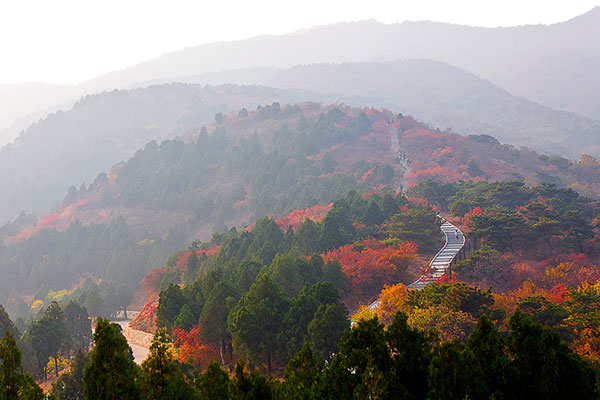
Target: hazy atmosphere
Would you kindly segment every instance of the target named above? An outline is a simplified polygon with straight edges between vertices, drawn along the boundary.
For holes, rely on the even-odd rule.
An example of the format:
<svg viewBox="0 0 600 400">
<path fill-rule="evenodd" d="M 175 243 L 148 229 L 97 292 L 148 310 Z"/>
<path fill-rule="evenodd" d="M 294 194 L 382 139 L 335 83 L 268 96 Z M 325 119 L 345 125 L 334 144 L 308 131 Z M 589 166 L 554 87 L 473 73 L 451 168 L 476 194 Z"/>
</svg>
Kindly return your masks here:
<svg viewBox="0 0 600 400">
<path fill-rule="evenodd" d="M 6 2 L 0 5 L 0 384 L 0 399 L 70 400 L 125 399 L 600 399 L 600 39 L 600 2 L 488 1 L 328 1 L 280 2 L 96 1 Z"/>
<path fill-rule="evenodd" d="M 220 41 L 241 40 L 260 35 L 278 35 L 327 24 L 373 19 L 388 24 L 423 20 L 484 27 L 550 24 L 564 21 L 588 11 L 600 3 L 594 0 L 582 0 L 574 2 L 520 1 L 428 1 L 412 2 L 375 1 L 367 3 L 360 1 L 308 1 L 296 4 L 262 0 L 251 2 L 230 1 L 204 2 L 174 0 L 167 3 L 160 1 L 122 1 L 110 0 L 96 3 L 62 0 L 52 1 L 26 0 L 15 2 L 4 2 L 0 7 L 1 20 L 0 31 L 3 63 L 0 67 L 0 84 L 12 84 L 26 82 L 40 82 L 54 84 L 77 84 L 114 70 L 121 69 L 166 53 L 197 45 Z"/>
</svg>

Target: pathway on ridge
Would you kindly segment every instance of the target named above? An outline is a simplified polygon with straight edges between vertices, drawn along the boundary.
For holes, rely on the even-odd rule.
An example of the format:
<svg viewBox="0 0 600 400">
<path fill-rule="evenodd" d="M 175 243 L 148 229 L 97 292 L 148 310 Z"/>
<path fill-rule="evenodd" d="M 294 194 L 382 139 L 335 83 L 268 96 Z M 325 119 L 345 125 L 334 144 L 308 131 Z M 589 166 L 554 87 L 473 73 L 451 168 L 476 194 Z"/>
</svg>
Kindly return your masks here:
<svg viewBox="0 0 600 400">
<path fill-rule="evenodd" d="M 440 227 L 445 236 L 445 243 L 441 250 L 435 255 L 429 264 L 429 267 L 425 274 L 420 277 L 414 282 L 407 286 L 407 289 L 414 289 L 419 290 L 423 288 L 427 285 L 434 282 L 445 274 L 449 268 L 452 261 L 458 252 L 461 250 L 465 243 L 465 239 L 463 234 L 458 228 L 441 217 L 442 224 Z M 376 300 L 367 307 L 371 310 L 375 310 L 380 304 L 379 300 Z"/>
<path fill-rule="evenodd" d="M 419 290 L 443 276 L 447 271 L 450 266 L 450 264 L 458 252 L 461 250 L 465 243 L 465 239 L 463 234 L 457 227 L 440 217 L 442 220 L 442 224 L 440 228 L 444 234 L 446 242 L 442 248 L 434 257 L 429 264 L 429 268 L 425 274 L 421 276 L 418 280 L 407 286 L 407 289 L 415 289 Z"/>
</svg>

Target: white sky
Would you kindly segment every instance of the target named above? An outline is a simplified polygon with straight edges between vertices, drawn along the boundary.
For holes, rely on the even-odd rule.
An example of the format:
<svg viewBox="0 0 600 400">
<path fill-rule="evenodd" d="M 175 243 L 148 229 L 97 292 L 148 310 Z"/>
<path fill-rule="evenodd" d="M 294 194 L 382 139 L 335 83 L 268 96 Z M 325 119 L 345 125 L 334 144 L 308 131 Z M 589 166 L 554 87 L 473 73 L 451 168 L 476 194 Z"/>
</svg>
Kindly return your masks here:
<svg viewBox="0 0 600 400">
<path fill-rule="evenodd" d="M 337 22 L 373 19 L 387 23 L 401 22 L 405 20 L 429 20 L 489 27 L 560 22 L 581 14 L 600 4 L 600 0 L 455 0 L 295 0 L 291 1 L 255 0 L 234 1 L 230 0 L 164 0 L 0 0 L 0 83 L 16 83 L 26 81 L 39 81 L 51 83 L 77 83 L 184 47 L 222 40 L 243 39 L 262 34 L 281 34 L 312 26 Z"/>
</svg>

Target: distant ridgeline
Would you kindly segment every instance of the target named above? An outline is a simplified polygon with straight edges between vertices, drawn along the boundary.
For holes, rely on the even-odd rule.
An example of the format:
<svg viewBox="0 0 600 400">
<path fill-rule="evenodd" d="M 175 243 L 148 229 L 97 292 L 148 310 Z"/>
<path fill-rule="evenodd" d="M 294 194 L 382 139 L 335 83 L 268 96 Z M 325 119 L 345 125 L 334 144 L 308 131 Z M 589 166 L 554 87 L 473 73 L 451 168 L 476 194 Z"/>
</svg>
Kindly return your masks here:
<svg viewBox="0 0 600 400">
<path fill-rule="evenodd" d="M 539 155 L 532 151 L 501 144 L 489 136 L 463 136 L 434 130 L 408 116 L 396 115 L 386 110 L 360 109 L 343 106 L 324 106 L 313 103 L 283 106 L 274 103 L 251 111 L 243 109 L 234 115 L 216 114 L 214 123 L 189 133 L 180 139 L 149 143 L 129 160 L 114 166 L 107 174 L 101 173 L 92 184 L 70 189 L 62 204 L 51 213 L 39 219 L 25 215 L 0 229 L 4 242 L 0 247 L 0 292 L 10 313 L 26 316 L 30 305 L 21 301 L 41 300 L 47 305 L 55 291 L 81 289 L 83 281 L 105 300 L 122 284 L 138 290 L 142 278 L 153 268 L 164 264 L 169 255 L 197 238 L 208 238 L 214 232 L 226 232 L 230 226 L 242 226 L 267 215 L 280 215 L 318 205 L 326 205 L 354 190 L 361 193 L 374 189 L 398 189 L 404 172 L 390 146 L 390 135 L 399 135 L 401 151 L 410 159 L 409 186 L 432 178 L 447 182 L 489 180 L 520 180 L 528 184 L 547 182 L 572 187 L 591 196 L 597 193 L 600 169 L 595 159 L 585 155 L 575 164 L 561 157 Z M 101 314 L 110 315 L 118 306 L 95 307 Z"/>
</svg>

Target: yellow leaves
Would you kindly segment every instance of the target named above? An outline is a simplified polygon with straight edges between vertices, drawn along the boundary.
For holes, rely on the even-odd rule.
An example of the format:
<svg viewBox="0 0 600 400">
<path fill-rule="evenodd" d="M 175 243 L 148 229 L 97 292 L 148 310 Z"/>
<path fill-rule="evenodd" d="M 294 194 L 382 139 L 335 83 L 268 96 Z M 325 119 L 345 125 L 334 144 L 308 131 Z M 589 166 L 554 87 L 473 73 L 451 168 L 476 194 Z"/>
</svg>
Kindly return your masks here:
<svg viewBox="0 0 600 400">
<path fill-rule="evenodd" d="M 597 367 L 600 366 L 600 338 L 589 328 L 585 328 L 580 330 L 575 329 L 573 330 L 574 338 L 571 346 L 576 353 L 585 358 Z"/>
<path fill-rule="evenodd" d="M 42 300 L 36 300 L 32 303 L 31 307 L 31 311 L 36 314 L 39 310 L 43 308 L 44 304 Z"/>
<path fill-rule="evenodd" d="M 447 341 L 457 339 L 464 341 L 473 329 L 476 323 L 476 319 L 468 313 L 458 310 L 453 310 L 444 306 L 435 306 L 427 308 L 416 308 L 409 314 L 408 321 L 409 325 L 428 331 L 432 329 L 438 331 L 441 341 Z"/>
<path fill-rule="evenodd" d="M 74 287 L 74 288 L 69 291 L 70 290 L 51 291 L 48 293 L 48 297 L 51 301 L 55 301 L 60 302 L 64 297 L 73 293 L 76 289 L 76 287 Z"/>
<path fill-rule="evenodd" d="M 375 312 L 370 310 L 367 305 L 361 305 L 358 311 L 351 316 L 351 321 L 355 322 L 372 319 L 376 314 Z"/>
<path fill-rule="evenodd" d="M 552 286 L 556 284 L 566 282 L 568 277 L 574 270 L 574 264 L 572 263 L 563 262 L 555 267 L 550 267 L 545 270 L 545 276 L 549 284 Z"/>
<path fill-rule="evenodd" d="M 588 282 L 584 282 L 580 284 L 576 291 L 577 292 L 596 297 L 600 296 L 600 280 L 598 281 L 597 281 L 593 284 L 589 284 Z"/>
<path fill-rule="evenodd" d="M 388 325 L 392 322 L 395 314 L 400 310 L 407 311 L 405 303 L 408 298 L 408 292 L 404 284 L 400 283 L 395 285 L 385 285 L 378 298 L 380 303 L 378 307 L 370 310 L 367 305 L 362 305 L 357 312 L 352 315 L 351 320 L 355 322 L 362 320 L 367 320 L 372 318 L 377 315 L 380 321 Z"/>
<path fill-rule="evenodd" d="M 408 292 L 405 285 L 401 283 L 394 285 L 385 285 L 379 296 L 380 306 L 375 310 L 382 322 L 388 325 L 393 321 L 393 318 L 396 313 L 401 310 L 406 311 L 405 303 L 408 298 Z"/>
</svg>

